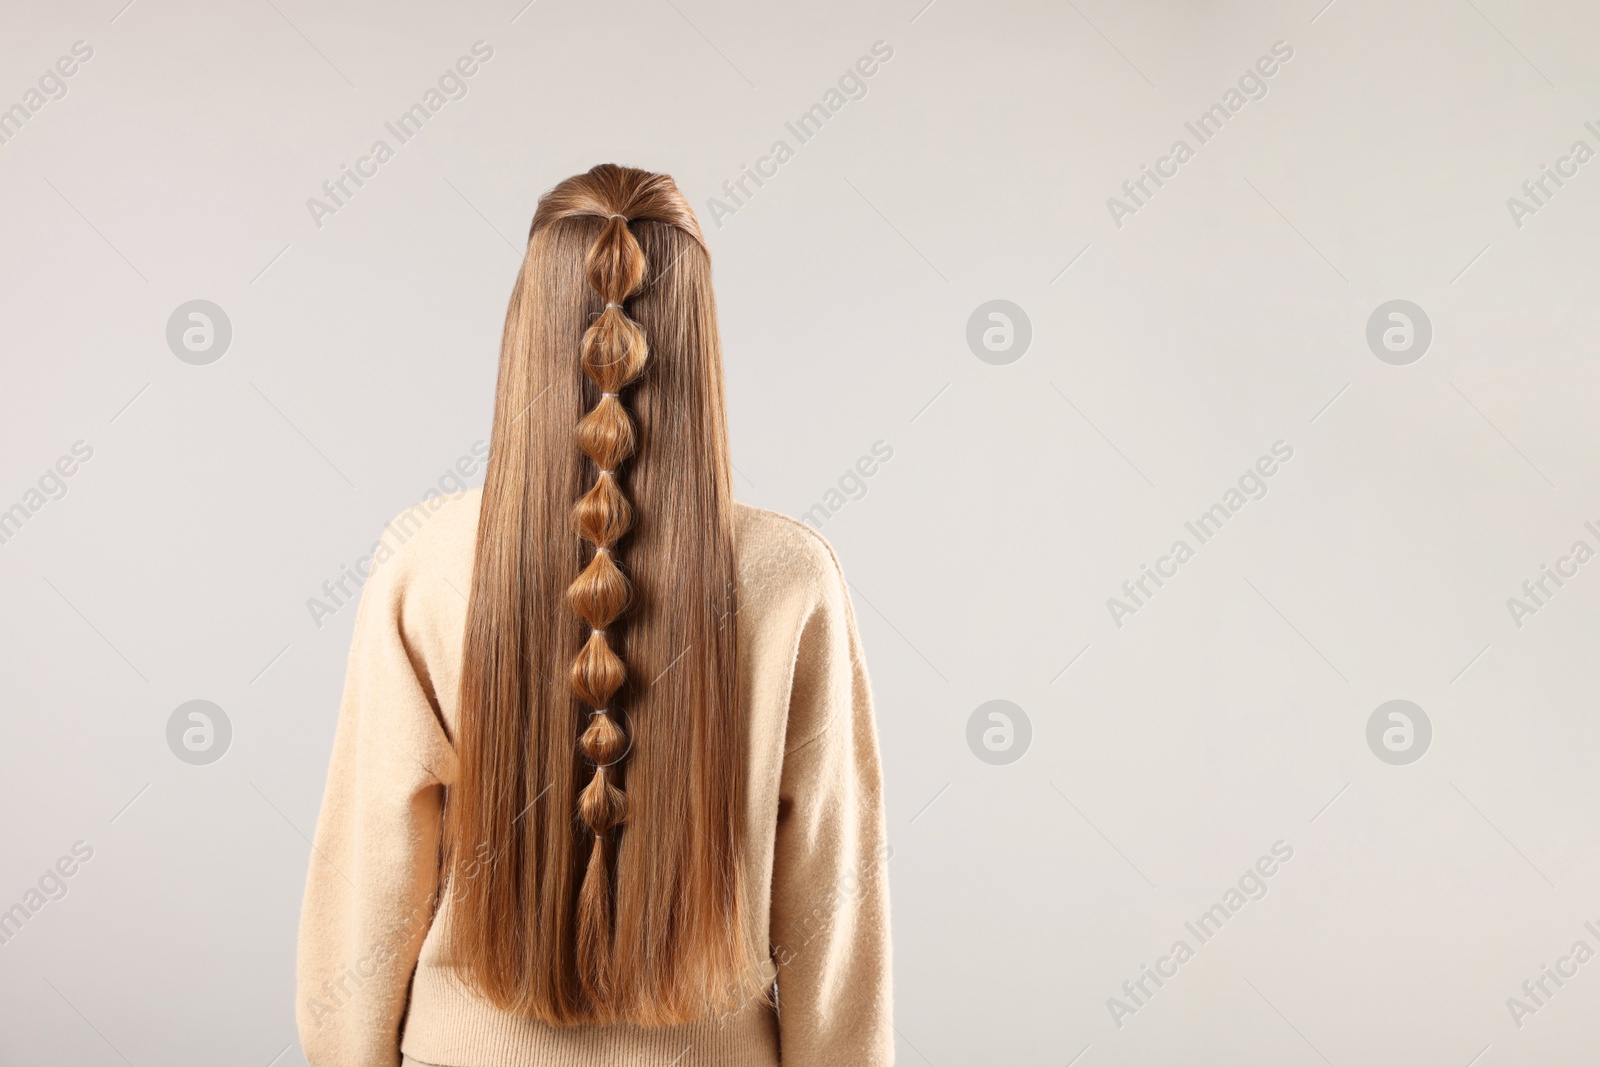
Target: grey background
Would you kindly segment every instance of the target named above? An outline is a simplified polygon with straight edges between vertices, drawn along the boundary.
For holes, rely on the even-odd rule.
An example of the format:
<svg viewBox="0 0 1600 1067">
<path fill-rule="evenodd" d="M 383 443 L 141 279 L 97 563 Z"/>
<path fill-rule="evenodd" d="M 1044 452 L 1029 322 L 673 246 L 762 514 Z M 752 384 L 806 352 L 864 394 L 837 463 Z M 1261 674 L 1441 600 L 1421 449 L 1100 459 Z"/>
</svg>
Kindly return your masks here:
<svg viewBox="0 0 1600 1067">
<path fill-rule="evenodd" d="M 1518 228 L 1505 202 L 1600 120 L 1594 58 L 1600 12 L 1579 2 L 977 3 L 968 0 L 760 5 L 695 1 L 421 4 L 115 1 L 9 7 L 0 17 L 0 106 L 12 105 L 78 39 L 95 54 L 0 152 L 6 390 L 0 428 L 0 509 L 12 506 L 80 439 L 94 454 L 0 551 L 6 735 L 0 750 L 0 909 L 14 905 L 80 839 L 94 854 L 0 951 L 0 1063 L 294 1065 L 294 931 L 354 609 L 314 624 L 305 602 L 488 434 L 499 328 L 535 197 L 559 178 L 609 160 L 671 172 L 700 213 L 714 251 L 741 498 L 799 516 L 881 439 L 894 454 L 824 526 L 852 581 L 877 700 L 888 787 L 899 1061 L 906 1064 L 1577 1064 L 1595 1056 L 1600 961 L 1590 961 L 1518 1028 L 1505 1002 L 1600 923 L 1600 741 L 1593 665 L 1600 563 L 1591 561 L 1518 627 L 1505 602 L 1600 520 L 1595 232 L 1600 218 L 1600 161 L 1592 161 Z M 480 38 L 494 58 L 335 215 L 314 226 L 306 203 Z M 1222 531 L 1119 628 L 1105 604 L 1280 439 L 1295 453 Z M 1280 39 L 1295 56 L 1121 228 L 1105 204 Z M 716 227 L 706 204 L 880 39 L 895 55 L 751 200 Z M 1277 840 L 1295 855 L 1138 1013 L 1115 1024 L 1106 1001 L 1157 958 Z M 1434 340 L 1412 365 L 1380 362 L 1364 342 L 1368 315 L 1394 298 L 1426 309 Z M 1366 746 L 1368 716 L 1391 698 L 1425 708 L 1434 736 L 1422 760 L 1390 766 Z M 166 347 L 168 315 L 196 298 L 225 308 L 234 333 L 223 359 L 190 366 Z M 194 698 L 225 709 L 233 743 L 219 762 L 189 766 L 166 747 L 168 716 Z M 1033 342 L 1016 363 L 984 363 L 965 344 L 968 315 L 995 298 L 1026 309 Z M 1022 706 L 1033 729 L 1024 758 L 992 766 L 967 747 L 968 718 L 984 701 Z"/>
</svg>

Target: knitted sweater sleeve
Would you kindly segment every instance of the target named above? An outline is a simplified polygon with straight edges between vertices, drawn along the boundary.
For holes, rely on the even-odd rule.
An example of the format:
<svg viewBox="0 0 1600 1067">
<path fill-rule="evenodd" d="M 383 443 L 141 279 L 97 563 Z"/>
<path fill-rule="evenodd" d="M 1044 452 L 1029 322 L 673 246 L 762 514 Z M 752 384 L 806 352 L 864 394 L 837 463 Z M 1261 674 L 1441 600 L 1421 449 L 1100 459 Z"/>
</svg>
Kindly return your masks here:
<svg viewBox="0 0 1600 1067">
<path fill-rule="evenodd" d="M 399 1041 L 410 981 L 436 902 L 443 788 L 453 777 L 453 757 L 424 663 L 406 637 L 403 556 L 380 565 L 364 588 L 356 620 L 323 801 L 310 858 L 298 939 L 296 1015 L 303 1051 L 311 1067 L 395 1067 L 400 1062 Z"/>
<path fill-rule="evenodd" d="M 842 571 L 829 547 L 822 593 L 800 635 L 791 692 L 788 737 L 781 780 L 774 860 L 771 933 L 777 976 L 780 1045 L 783 1067 L 880 1067 L 894 1062 L 886 835 L 879 750 L 870 689 L 855 618 Z"/>
</svg>

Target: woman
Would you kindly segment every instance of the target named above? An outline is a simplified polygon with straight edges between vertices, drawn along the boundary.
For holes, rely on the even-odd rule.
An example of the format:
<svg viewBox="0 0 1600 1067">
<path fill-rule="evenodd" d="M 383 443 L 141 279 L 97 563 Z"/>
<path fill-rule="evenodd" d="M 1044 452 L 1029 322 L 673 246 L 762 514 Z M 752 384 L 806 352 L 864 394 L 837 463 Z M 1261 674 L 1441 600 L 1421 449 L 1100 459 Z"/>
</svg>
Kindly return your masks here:
<svg viewBox="0 0 1600 1067">
<path fill-rule="evenodd" d="M 733 501 L 719 345 L 707 249 L 693 213 L 669 177 L 605 164 L 561 183 L 540 199 L 504 327 L 490 459 L 483 490 L 427 500 L 391 523 L 358 612 L 326 792 L 310 863 L 299 941 L 297 1019 L 311 1065 L 491 1067 L 610 1065 L 875 1065 L 893 1063 L 885 835 L 878 744 L 855 618 L 836 556 L 821 537 L 796 520 Z"/>
</svg>

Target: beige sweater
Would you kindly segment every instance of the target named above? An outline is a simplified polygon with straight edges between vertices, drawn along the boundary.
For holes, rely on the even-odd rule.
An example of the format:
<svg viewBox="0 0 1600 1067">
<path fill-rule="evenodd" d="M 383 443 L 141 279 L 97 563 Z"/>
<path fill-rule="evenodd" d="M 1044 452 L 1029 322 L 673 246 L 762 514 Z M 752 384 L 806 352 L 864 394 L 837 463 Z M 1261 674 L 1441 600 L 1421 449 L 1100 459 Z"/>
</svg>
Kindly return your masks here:
<svg viewBox="0 0 1600 1067">
<path fill-rule="evenodd" d="M 477 996 L 454 974 L 444 953 L 451 895 L 440 885 L 439 850 L 443 793 L 455 780 L 460 660 L 481 490 L 425 500 L 390 523 L 362 594 L 303 905 L 298 950 L 297 1022 L 305 1055 L 312 1067 L 396 1067 L 402 1056 L 449 1067 L 766 1067 L 874 1067 L 893 1063 L 886 839 L 876 727 L 853 609 L 837 559 L 824 538 L 794 519 L 740 503 L 737 514 L 738 644 L 744 711 L 749 718 L 748 881 L 753 931 L 769 940 L 777 975 L 779 1010 L 753 1005 L 728 1019 L 659 1029 L 613 1026 L 559 1028 L 506 1014 Z"/>
</svg>

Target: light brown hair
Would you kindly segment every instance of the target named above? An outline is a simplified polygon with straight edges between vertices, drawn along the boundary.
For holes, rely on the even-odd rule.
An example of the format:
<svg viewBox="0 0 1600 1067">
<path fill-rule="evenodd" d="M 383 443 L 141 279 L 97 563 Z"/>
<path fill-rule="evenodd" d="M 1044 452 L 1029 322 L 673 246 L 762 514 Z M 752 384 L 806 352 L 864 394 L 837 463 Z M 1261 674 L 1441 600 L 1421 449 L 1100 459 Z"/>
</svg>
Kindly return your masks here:
<svg viewBox="0 0 1600 1067">
<path fill-rule="evenodd" d="M 693 212 L 668 176 L 606 164 L 560 183 L 540 199 L 506 319 L 465 639 L 460 693 L 459 778 L 447 796 L 445 868 L 451 883 L 450 955 L 459 973 L 500 1008 L 555 1024 L 628 1022 L 654 1027 L 704 1018 L 771 995 L 743 902 L 745 727 L 740 712 L 735 637 L 734 511 L 720 355 L 708 251 Z"/>
</svg>

